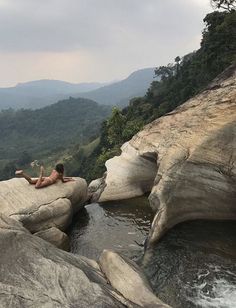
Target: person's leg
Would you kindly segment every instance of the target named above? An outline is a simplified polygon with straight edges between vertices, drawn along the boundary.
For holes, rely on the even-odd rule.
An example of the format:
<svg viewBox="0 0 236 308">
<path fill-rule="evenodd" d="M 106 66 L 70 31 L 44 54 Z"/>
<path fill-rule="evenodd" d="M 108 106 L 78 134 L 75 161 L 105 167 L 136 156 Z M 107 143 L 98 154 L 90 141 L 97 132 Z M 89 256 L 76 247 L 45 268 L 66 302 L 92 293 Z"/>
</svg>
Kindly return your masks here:
<svg viewBox="0 0 236 308">
<path fill-rule="evenodd" d="M 25 178 L 30 184 L 36 184 L 38 179 L 32 179 L 30 176 L 23 172 L 23 170 L 17 170 L 15 173 L 16 176 L 21 176 Z"/>
<path fill-rule="evenodd" d="M 35 188 L 38 188 L 36 189 L 48 186 L 53 184 L 53 183 L 51 179 L 47 177 L 43 177 L 44 169 L 42 165 L 40 168 L 40 174 L 38 179 L 35 185 Z"/>
<path fill-rule="evenodd" d="M 40 171 L 39 178 L 38 177 L 37 181 L 35 185 L 35 188 L 39 188 L 41 185 L 41 184 L 44 180 L 43 176 L 44 170 L 43 166 L 40 167 Z"/>
<path fill-rule="evenodd" d="M 38 181 L 35 186 L 36 190 L 37 189 L 49 186 L 53 184 L 53 183 L 50 179 L 46 177 L 46 179 L 45 177 L 42 181 Z"/>
</svg>

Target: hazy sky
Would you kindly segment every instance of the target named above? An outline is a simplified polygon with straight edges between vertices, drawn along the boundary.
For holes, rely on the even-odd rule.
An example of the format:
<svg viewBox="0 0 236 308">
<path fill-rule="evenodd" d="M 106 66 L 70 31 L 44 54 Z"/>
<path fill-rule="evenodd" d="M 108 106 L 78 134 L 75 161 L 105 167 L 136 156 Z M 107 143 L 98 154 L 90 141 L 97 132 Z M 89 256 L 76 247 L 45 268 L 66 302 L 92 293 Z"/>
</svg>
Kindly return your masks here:
<svg viewBox="0 0 236 308">
<path fill-rule="evenodd" d="M 172 61 L 177 55 L 181 56 L 198 48 L 200 41 L 203 24 L 202 20 L 208 12 L 212 11 L 209 0 L 0 0 L 0 87 L 13 85 L 19 82 L 46 78 L 64 80 L 72 82 L 97 81 L 107 81 L 123 78 L 135 70 L 140 68 L 164 65 Z"/>
</svg>

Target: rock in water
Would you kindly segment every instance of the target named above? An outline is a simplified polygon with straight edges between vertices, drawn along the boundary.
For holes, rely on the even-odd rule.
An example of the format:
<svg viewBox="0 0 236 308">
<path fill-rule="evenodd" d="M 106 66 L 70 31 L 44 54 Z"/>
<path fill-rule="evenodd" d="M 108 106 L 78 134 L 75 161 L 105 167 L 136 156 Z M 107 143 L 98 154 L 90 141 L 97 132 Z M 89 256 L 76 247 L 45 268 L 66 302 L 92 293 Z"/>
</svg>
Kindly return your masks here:
<svg viewBox="0 0 236 308">
<path fill-rule="evenodd" d="M 129 141 L 122 146 L 122 154 L 106 162 L 107 174 L 103 192 L 100 196 L 100 201 L 123 199 L 140 195 L 147 191 L 151 191 L 149 198 L 151 206 L 157 213 L 153 221 L 148 243 L 151 244 L 159 239 L 165 232 L 176 224 L 187 220 L 200 219 L 208 219 L 223 220 L 236 219 L 236 67 L 234 66 L 220 76 L 204 91 L 177 108 L 173 111 L 149 124 Z"/>
<path fill-rule="evenodd" d="M 88 202 L 92 202 L 90 203 L 96 202 L 99 198 L 105 187 L 106 183 L 105 181 L 106 177 L 106 173 L 104 173 L 103 177 L 95 180 L 91 182 L 88 188 Z"/>
<path fill-rule="evenodd" d="M 30 307 L 39 308 L 45 307 L 52 308 L 63 308 L 67 307 L 80 308 L 100 308 L 127 307 L 134 308 L 139 306 L 125 298 L 114 290 L 101 271 L 97 262 L 78 255 L 74 255 L 63 251 L 56 248 L 39 237 L 32 235 L 18 222 L 0 213 L 0 294 L 0 308 L 26 308 Z M 117 272 L 122 272 L 122 263 L 116 265 Z M 158 300 L 152 293 L 152 298 Z M 124 278 L 123 285 L 125 286 L 126 282 Z M 145 306 L 150 308 L 155 306 Z M 161 308 L 165 306 L 157 306 Z M 142 284 L 139 280 L 139 285 Z"/>
<path fill-rule="evenodd" d="M 170 307 L 161 301 L 154 295 L 150 285 L 146 278 L 137 265 L 132 261 L 124 257 L 122 257 L 116 253 L 108 250 L 104 250 L 99 259 L 99 263 L 103 272 L 106 276 L 113 287 L 126 298 L 135 303 L 141 307 L 164 308 Z"/>
</svg>

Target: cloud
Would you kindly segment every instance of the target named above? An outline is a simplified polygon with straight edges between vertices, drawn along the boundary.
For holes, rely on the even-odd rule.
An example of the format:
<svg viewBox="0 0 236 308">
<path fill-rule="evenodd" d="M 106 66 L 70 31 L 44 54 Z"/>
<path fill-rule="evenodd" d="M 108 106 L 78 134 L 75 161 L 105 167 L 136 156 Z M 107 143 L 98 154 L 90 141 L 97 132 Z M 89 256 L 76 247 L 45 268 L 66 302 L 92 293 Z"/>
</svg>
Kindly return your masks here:
<svg viewBox="0 0 236 308">
<path fill-rule="evenodd" d="M 0 11 L 0 33 L 1 41 L 0 50 L 3 51 L 68 51 L 92 48 L 104 48 L 124 42 L 131 36 L 141 36 L 145 45 L 145 37 L 150 38 L 150 35 L 154 41 L 156 37 L 168 40 L 169 36 L 179 36 L 188 35 L 195 31 L 201 17 L 201 8 L 196 0 L 181 0 L 177 1 L 171 0 L 160 1 L 156 0 L 150 0 L 146 1 L 140 0 L 39 0 L 2 0 L 3 7 Z"/>
<path fill-rule="evenodd" d="M 57 64 L 58 54 L 62 53 L 64 59 L 70 57 L 75 66 L 78 62 L 78 54 L 82 54 L 93 63 L 100 61 L 105 71 L 118 72 L 123 69 L 124 74 L 135 68 L 163 64 L 169 61 L 177 55 L 181 55 L 199 47 L 198 39 L 203 26 L 202 21 L 206 13 L 210 11 L 209 0 L 146 0 L 30 0 L 0 0 L 0 53 L 6 57 L 11 53 L 23 65 L 27 65 L 26 55 L 37 58 L 41 55 L 45 62 L 41 62 L 42 66 L 46 65 L 46 58 Z M 64 79 L 69 77 L 69 65 L 67 60 L 68 69 Z M 55 60 L 50 56 L 55 53 Z M 90 61 L 86 60 L 87 66 Z M 17 66 L 21 65 L 16 61 Z"/>
</svg>

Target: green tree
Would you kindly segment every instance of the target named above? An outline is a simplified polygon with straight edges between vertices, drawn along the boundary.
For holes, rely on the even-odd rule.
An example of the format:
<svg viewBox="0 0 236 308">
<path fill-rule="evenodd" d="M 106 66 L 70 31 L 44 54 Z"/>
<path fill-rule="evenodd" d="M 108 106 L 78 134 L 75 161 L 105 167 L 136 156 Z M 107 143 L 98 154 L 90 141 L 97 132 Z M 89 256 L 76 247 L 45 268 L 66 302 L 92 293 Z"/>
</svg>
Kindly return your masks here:
<svg viewBox="0 0 236 308">
<path fill-rule="evenodd" d="M 161 78 L 162 81 L 166 80 L 171 77 L 173 76 L 173 66 L 172 64 L 168 64 L 168 66 L 161 66 L 155 69 L 155 74 L 156 76 Z"/>
<path fill-rule="evenodd" d="M 180 73 L 179 72 L 179 65 L 181 64 L 179 64 L 181 60 L 181 59 L 178 55 L 175 59 L 176 67 L 176 74 Z"/>
<path fill-rule="evenodd" d="M 111 146 L 112 145 L 119 145 L 121 144 L 123 140 L 122 136 L 123 130 L 125 126 L 126 119 L 124 115 L 122 114 L 121 110 L 116 107 L 115 106 L 112 110 L 112 114 L 107 121 L 107 132 L 108 136 L 107 138 Z"/>
<path fill-rule="evenodd" d="M 220 9 L 220 8 L 224 9 L 228 11 L 231 11 L 236 9 L 236 4 L 235 6 L 236 1 L 234 0 L 211 0 L 211 4 L 214 9 Z"/>
<path fill-rule="evenodd" d="M 122 133 L 123 141 L 126 141 L 130 139 L 138 132 L 142 129 L 144 125 L 144 121 L 140 119 L 135 119 L 127 122 Z"/>
</svg>

